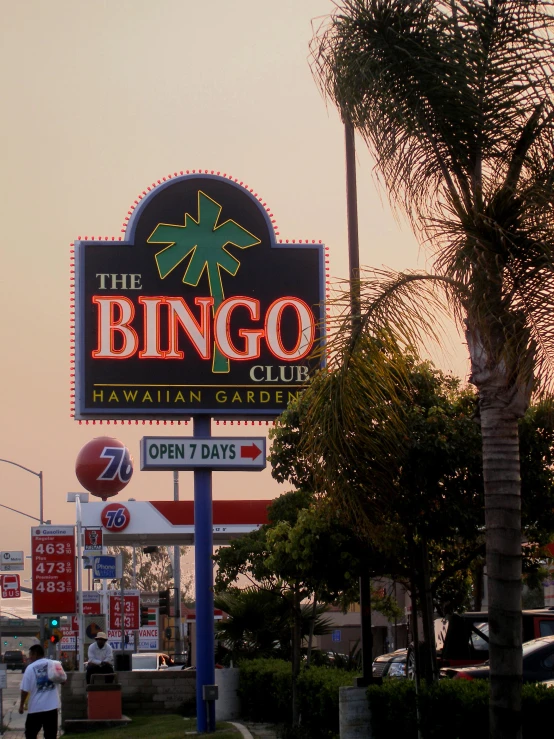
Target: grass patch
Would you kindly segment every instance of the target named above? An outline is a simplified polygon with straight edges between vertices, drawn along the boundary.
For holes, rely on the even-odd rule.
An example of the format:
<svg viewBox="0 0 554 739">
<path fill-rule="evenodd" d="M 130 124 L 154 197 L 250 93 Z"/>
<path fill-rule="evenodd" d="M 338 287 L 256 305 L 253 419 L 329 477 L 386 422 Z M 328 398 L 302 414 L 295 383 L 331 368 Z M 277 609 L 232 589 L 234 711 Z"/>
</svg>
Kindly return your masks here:
<svg viewBox="0 0 554 739">
<path fill-rule="evenodd" d="M 137 716 L 128 727 L 82 733 L 65 733 L 64 736 L 73 736 L 82 739 L 151 739 L 155 737 L 159 739 L 183 739 L 185 731 L 196 731 L 196 719 L 185 719 L 178 715 L 158 715 L 154 716 Z M 217 722 L 216 733 L 209 735 L 222 739 L 238 739 L 242 734 L 229 724 Z"/>
</svg>

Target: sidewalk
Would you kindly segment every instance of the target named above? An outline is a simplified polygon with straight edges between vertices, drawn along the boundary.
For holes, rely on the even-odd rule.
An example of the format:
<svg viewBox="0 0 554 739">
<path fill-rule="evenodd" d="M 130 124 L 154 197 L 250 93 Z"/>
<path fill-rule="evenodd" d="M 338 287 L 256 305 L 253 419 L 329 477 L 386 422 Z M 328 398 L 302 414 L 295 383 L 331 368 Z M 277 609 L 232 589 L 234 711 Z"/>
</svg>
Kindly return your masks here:
<svg viewBox="0 0 554 739">
<path fill-rule="evenodd" d="M 277 734 L 274 726 L 270 724 L 244 722 L 246 726 L 251 733 L 254 739 L 277 739 Z"/>
<path fill-rule="evenodd" d="M 27 714 L 19 714 L 18 709 L 18 702 L 16 701 L 13 706 L 5 710 L 4 722 L 7 727 L 6 731 L 4 732 L 3 739 L 25 739 L 24 727 Z M 43 733 L 41 729 L 38 735 L 38 739 L 43 739 Z M 58 731 L 58 736 L 63 736 L 60 728 Z"/>
<path fill-rule="evenodd" d="M 8 728 L 3 735 L 3 739 L 25 739 L 25 734 L 23 728 L 16 728 L 12 729 Z M 38 739 L 43 739 L 43 734 L 42 729 L 38 735 Z M 61 729 L 58 732 L 58 737 L 62 736 Z"/>
</svg>

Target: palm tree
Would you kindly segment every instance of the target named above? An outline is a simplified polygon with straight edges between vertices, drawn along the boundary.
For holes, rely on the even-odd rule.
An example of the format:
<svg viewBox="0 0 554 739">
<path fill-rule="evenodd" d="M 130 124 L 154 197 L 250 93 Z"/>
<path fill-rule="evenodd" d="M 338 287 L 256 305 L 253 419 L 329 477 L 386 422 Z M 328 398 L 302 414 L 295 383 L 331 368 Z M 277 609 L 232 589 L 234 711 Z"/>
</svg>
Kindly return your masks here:
<svg viewBox="0 0 554 739">
<path fill-rule="evenodd" d="M 521 651 L 521 541 L 518 424 L 535 390 L 548 388 L 554 345 L 552 314 L 554 292 L 552 249 L 553 244 L 554 116 L 552 75 L 554 71 L 551 4 L 546 0 L 342 0 L 312 40 L 313 68 L 322 90 L 337 106 L 344 121 L 351 122 L 375 155 L 376 167 L 392 202 L 406 212 L 416 232 L 434 248 L 433 274 L 373 275 L 362 285 L 362 333 L 378 337 L 385 325 L 398 341 L 411 344 L 432 328 L 438 290 L 443 290 L 447 304 L 464 329 L 471 363 L 471 382 L 478 388 L 483 445 L 487 563 L 491 633 L 491 738 L 520 737 Z M 351 362 L 353 343 L 343 330 L 335 345 L 346 363 Z"/>
<path fill-rule="evenodd" d="M 293 607 L 291 594 L 278 592 L 257 587 L 249 587 L 244 589 L 232 588 L 216 594 L 214 604 L 228 616 L 216 625 L 216 636 L 230 651 L 231 657 L 236 661 L 247 658 L 272 657 L 290 659 L 293 649 L 291 642 L 292 629 L 291 622 Z M 332 622 L 325 615 L 328 606 L 319 603 L 315 609 L 312 604 L 302 604 L 300 612 L 299 636 L 302 641 L 311 634 L 318 636 L 330 633 L 332 629 Z"/>
</svg>

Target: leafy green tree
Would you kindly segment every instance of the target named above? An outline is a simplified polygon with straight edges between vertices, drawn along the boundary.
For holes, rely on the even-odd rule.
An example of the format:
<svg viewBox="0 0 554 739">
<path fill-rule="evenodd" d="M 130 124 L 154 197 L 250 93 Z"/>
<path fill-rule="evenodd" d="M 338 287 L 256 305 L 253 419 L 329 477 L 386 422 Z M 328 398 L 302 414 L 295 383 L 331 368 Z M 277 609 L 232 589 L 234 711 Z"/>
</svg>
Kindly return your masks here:
<svg viewBox="0 0 554 739">
<path fill-rule="evenodd" d="M 433 606 L 443 616 L 469 607 L 472 570 L 484 556 L 481 432 L 477 417 L 479 408 L 475 391 L 462 387 L 459 379 L 441 373 L 429 363 L 418 363 L 408 355 L 403 357 L 406 382 L 400 384 L 404 399 L 401 438 L 398 434 L 397 412 L 391 404 L 383 403 L 391 415 L 388 421 L 370 395 L 353 391 L 357 422 L 343 428 L 347 442 L 342 449 L 339 472 L 331 470 L 331 488 L 321 491 L 323 501 L 334 505 L 333 535 L 343 531 L 345 539 L 357 540 L 357 567 L 361 563 L 375 576 L 390 576 L 417 596 L 424 617 L 425 647 L 422 651 L 426 676 L 432 678 L 436 663 L 433 654 L 434 636 L 432 624 Z M 554 448 L 554 417 L 541 406 L 530 409 L 521 423 L 524 488 L 523 518 L 528 541 L 535 544 L 526 548 L 525 568 L 529 577 L 540 571 L 540 547 L 546 543 L 554 530 L 554 476 L 551 459 Z M 320 426 L 314 425 L 309 391 L 280 417 L 272 433 L 270 457 L 274 476 L 281 481 L 314 479 L 313 467 L 327 474 L 331 436 Z M 386 463 L 391 482 L 383 487 L 382 476 L 374 475 L 375 465 L 366 442 L 369 427 L 379 439 L 379 464 Z M 309 531 L 302 530 L 302 513 L 293 529 L 297 544 L 295 558 L 314 547 Z M 322 381 L 333 387 L 339 370 L 326 373 Z M 315 451 L 313 460 L 304 453 L 306 435 Z M 345 552 L 352 553 L 352 542 L 343 545 Z M 372 363 L 366 362 L 368 376 L 372 377 Z M 343 415 L 334 420 L 342 426 Z M 338 556 L 339 571 L 344 566 Z M 325 538 L 318 541 L 325 549 Z M 348 577 L 349 567 L 342 570 Z"/>
<path fill-rule="evenodd" d="M 135 548 L 136 564 L 136 574 L 133 568 L 132 548 L 120 546 L 107 547 L 108 554 L 122 554 L 123 558 L 124 589 L 131 589 L 134 578 L 139 591 L 153 592 L 167 589 L 174 582 L 172 563 L 169 547 L 159 546 L 155 552 L 146 555 L 141 548 Z M 187 574 L 182 566 L 181 571 L 181 597 L 188 600 L 192 592 L 192 576 Z M 188 547 L 180 547 L 181 559 L 186 555 Z"/>
<path fill-rule="evenodd" d="M 472 380 L 479 392 L 485 491 L 487 567 L 490 600 L 491 738 L 510 739 L 521 736 L 521 569 L 520 466 L 518 448 L 518 423 L 529 403 L 532 391 L 541 380 L 551 381 L 553 334 L 553 228 L 552 193 L 554 165 L 553 45 L 551 2 L 542 0 L 343 0 L 313 41 L 314 71 L 325 93 L 335 102 L 344 120 L 353 124 L 371 149 L 391 200 L 405 211 L 417 232 L 434 247 L 434 272 L 430 275 L 408 274 L 391 278 L 384 288 L 377 274 L 361 299 L 364 332 L 376 335 L 385 323 L 408 344 L 421 335 L 421 316 L 432 330 L 435 322 L 431 306 L 441 285 L 453 312 L 464 328 L 472 367 Z"/>
<path fill-rule="evenodd" d="M 293 680 L 293 724 L 298 724 L 296 684 L 301 664 L 301 645 L 306 614 L 305 600 L 314 600 L 310 607 L 312 624 L 310 634 L 317 627 L 320 604 L 339 600 L 344 604 L 355 600 L 357 593 L 357 584 L 361 566 L 357 544 L 348 529 L 336 526 L 336 521 L 325 517 L 312 506 L 313 498 L 311 493 L 301 490 L 287 493 L 274 500 L 269 509 L 270 523 L 234 541 L 228 547 L 220 548 L 214 557 L 217 567 L 215 586 L 217 594 L 224 594 L 242 578 L 246 578 L 254 588 L 280 597 L 288 614 L 289 629 L 292 628 L 291 653 Z"/>
</svg>

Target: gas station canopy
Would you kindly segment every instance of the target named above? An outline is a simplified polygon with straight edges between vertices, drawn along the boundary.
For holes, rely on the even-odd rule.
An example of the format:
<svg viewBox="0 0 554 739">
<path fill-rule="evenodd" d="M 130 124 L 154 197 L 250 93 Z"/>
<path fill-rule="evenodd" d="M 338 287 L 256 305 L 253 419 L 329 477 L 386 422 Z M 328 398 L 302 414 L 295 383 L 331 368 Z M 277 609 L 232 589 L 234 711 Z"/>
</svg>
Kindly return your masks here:
<svg viewBox="0 0 554 739">
<path fill-rule="evenodd" d="M 102 528 L 104 545 L 138 546 L 153 545 L 194 545 L 194 501 L 126 501 L 124 502 L 99 502 L 87 503 L 82 506 L 82 523 L 83 527 Z M 243 500 L 227 501 L 215 500 L 213 504 L 213 545 L 218 546 L 227 544 L 232 540 L 259 528 L 268 522 L 267 509 L 273 500 Z M 105 511 L 115 510 L 117 514 L 118 509 L 123 509 L 120 514 L 107 517 Z"/>
</svg>

